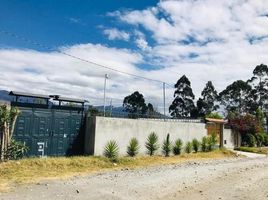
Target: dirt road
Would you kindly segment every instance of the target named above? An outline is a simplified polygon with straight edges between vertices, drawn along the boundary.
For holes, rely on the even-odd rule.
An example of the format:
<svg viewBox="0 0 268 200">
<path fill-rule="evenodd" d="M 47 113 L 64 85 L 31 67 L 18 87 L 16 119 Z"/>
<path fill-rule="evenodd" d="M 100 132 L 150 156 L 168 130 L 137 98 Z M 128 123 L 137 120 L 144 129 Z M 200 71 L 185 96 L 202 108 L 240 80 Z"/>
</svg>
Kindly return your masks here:
<svg viewBox="0 0 268 200">
<path fill-rule="evenodd" d="M 179 199 L 192 200 L 201 199 L 199 200 L 207 199 L 211 200 L 215 199 L 238 200 L 242 199 L 253 200 L 263 200 L 268 199 L 268 158 L 261 158 L 253 159 L 240 158 L 236 159 L 231 159 L 212 161 L 198 161 L 182 164 L 178 164 L 146 168 L 135 170 L 124 169 L 124 170 L 91 175 L 86 177 L 77 177 L 67 180 L 57 180 L 39 184 L 20 187 L 9 193 L 0 196 L 1 200 L 68 200 L 83 200 L 105 199 L 113 200 L 124 199 L 128 200 L 145 199 L 163 199 L 168 200 Z"/>
</svg>

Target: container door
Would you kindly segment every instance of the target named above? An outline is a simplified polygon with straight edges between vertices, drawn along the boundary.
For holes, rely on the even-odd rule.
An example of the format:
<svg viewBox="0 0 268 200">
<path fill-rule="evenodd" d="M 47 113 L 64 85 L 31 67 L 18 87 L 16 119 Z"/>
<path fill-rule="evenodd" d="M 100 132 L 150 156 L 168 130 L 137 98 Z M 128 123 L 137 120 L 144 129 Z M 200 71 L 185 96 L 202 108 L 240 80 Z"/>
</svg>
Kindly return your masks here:
<svg viewBox="0 0 268 200">
<path fill-rule="evenodd" d="M 31 148 L 32 152 L 31 153 L 32 155 L 45 156 L 49 156 L 50 154 L 50 139 L 52 124 L 52 116 L 50 111 L 46 109 L 34 109 L 33 114 L 33 121 L 32 126 L 33 124 L 32 135 L 32 143 Z"/>
<path fill-rule="evenodd" d="M 67 140 L 68 142 L 69 132 L 68 128 L 69 126 L 68 117 L 70 116 L 69 111 L 53 110 L 53 119 L 51 137 L 51 148 L 50 155 L 53 156 L 62 156 L 66 155 L 66 152 L 68 147 Z"/>
</svg>

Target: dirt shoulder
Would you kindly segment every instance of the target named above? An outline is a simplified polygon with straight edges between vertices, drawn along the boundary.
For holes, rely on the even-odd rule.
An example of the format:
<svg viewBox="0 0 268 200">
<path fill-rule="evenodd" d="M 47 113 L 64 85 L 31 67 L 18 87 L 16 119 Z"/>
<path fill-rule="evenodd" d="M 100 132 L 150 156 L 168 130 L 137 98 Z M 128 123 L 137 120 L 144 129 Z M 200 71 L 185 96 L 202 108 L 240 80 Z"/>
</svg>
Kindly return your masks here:
<svg viewBox="0 0 268 200">
<path fill-rule="evenodd" d="M 79 200 L 94 199 L 158 199 L 207 199 L 262 199 L 268 199 L 268 158 L 251 159 L 241 158 L 230 158 L 232 159 L 190 161 L 185 163 L 164 165 L 132 170 L 128 168 L 118 171 L 99 173 L 83 177 L 76 177 L 66 180 L 56 180 L 34 185 L 30 185 L 16 188 L 14 191 L 0 196 L 0 200 L 17 200 L 15 199 L 26 200 L 37 199 L 39 200 L 52 199 L 62 200 L 75 199 Z"/>
</svg>

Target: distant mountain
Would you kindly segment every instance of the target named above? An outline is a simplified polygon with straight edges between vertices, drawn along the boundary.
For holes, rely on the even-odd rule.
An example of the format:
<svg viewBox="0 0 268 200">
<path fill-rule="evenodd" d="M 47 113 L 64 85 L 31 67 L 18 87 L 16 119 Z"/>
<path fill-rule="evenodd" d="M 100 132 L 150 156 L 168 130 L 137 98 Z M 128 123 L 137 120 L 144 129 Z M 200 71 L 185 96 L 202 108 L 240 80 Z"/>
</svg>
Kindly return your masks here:
<svg viewBox="0 0 268 200">
<path fill-rule="evenodd" d="M 121 107 L 106 106 L 105 108 L 106 116 L 111 115 L 114 117 L 128 117 L 129 114 L 130 113 L 124 110 L 124 107 L 121 106 Z M 148 118 L 161 118 L 159 119 L 166 118 L 171 118 L 167 116 L 166 117 L 162 114 L 156 111 L 155 111 L 151 114 L 152 116 Z M 103 106 L 96 106 L 98 107 L 93 107 L 96 108 L 101 114 L 103 111 Z M 142 118 L 147 118 L 147 116 L 145 115 L 143 116 L 140 117 Z"/>
<path fill-rule="evenodd" d="M 106 106 L 105 109 L 105 111 L 107 115 L 111 115 L 115 117 L 127 117 L 129 113 L 124 110 L 124 107 L 121 106 L 121 107 Z M 93 107 L 95 108 L 100 112 L 102 113 L 104 108 L 104 106 L 95 106 L 97 107 Z"/>
</svg>

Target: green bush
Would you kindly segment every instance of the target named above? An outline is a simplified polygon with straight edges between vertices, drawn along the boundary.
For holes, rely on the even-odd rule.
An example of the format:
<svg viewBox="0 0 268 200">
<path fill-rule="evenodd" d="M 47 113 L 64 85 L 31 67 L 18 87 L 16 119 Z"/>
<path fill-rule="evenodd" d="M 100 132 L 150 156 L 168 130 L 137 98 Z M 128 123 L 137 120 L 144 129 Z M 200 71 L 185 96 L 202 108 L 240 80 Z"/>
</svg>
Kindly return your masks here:
<svg viewBox="0 0 268 200">
<path fill-rule="evenodd" d="M 192 151 L 192 143 L 190 141 L 186 143 L 185 148 L 185 152 L 187 153 L 191 153 Z"/>
<path fill-rule="evenodd" d="M 262 147 L 265 142 L 265 133 L 257 133 L 255 137 L 256 139 L 257 145 L 258 147 Z"/>
<path fill-rule="evenodd" d="M 264 135 L 264 145 L 267 146 L 268 146 L 268 134 L 266 132 Z"/>
<path fill-rule="evenodd" d="M 252 134 L 247 134 L 246 137 L 246 142 L 249 147 L 252 147 L 256 146 L 257 141 L 256 140 L 255 136 Z"/>
<path fill-rule="evenodd" d="M 201 144 L 201 148 L 202 152 L 207 152 L 208 150 L 208 138 L 204 136 L 202 139 Z"/>
<path fill-rule="evenodd" d="M 206 115 L 205 118 L 209 118 L 218 119 L 223 119 L 223 118 L 220 114 L 216 113 L 210 113 Z"/>
<path fill-rule="evenodd" d="M 10 160 L 15 160 L 23 158 L 29 149 L 24 143 L 18 141 L 12 140 L 11 141 L 5 153 L 5 159 Z"/>
<path fill-rule="evenodd" d="M 147 143 L 146 141 L 145 145 L 146 149 L 147 147 L 148 153 L 150 156 L 154 155 L 155 152 L 159 149 L 158 140 L 158 136 L 153 132 L 151 133 L 150 133 L 147 139 Z"/>
<path fill-rule="evenodd" d="M 127 148 L 127 154 L 132 157 L 136 156 L 138 153 L 139 147 L 138 140 L 136 138 L 132 138 L 129 143 L 129 144 Z"/>
<path fill-rule="evenodd" d="M 176 155 L 180 155 L 181 153 L 182 148 L 183 144 L 182 140 L 181 139 L 177 139 L 174 144 L 173 149 L 173 154 Z"/>
<path fill-rule="evenodd" d="M 163 143 L 162 147 L 162 151 L 166 157 L 168 157 L 171 151 L 172 147 L 171 143 L 169 138 L 170 136 L 168 133 L 167 136 Z"/>
<path fill-rule="evenodd" d="M 193 149 L 195 152 L 198 152 L 200 147 L 200 143 L 197 139 L 193 139 L 192 143 Z"/>
<path fill-rule="evenodd" d="M 117 161 L 119 152 L 119 148 L 117 143 L 115 142 L 117 141 L 112 140 L 110 141 L 108 141 L 104 148 L 104 156 L 112 160 L 113 161 Z"/>
</svg>

